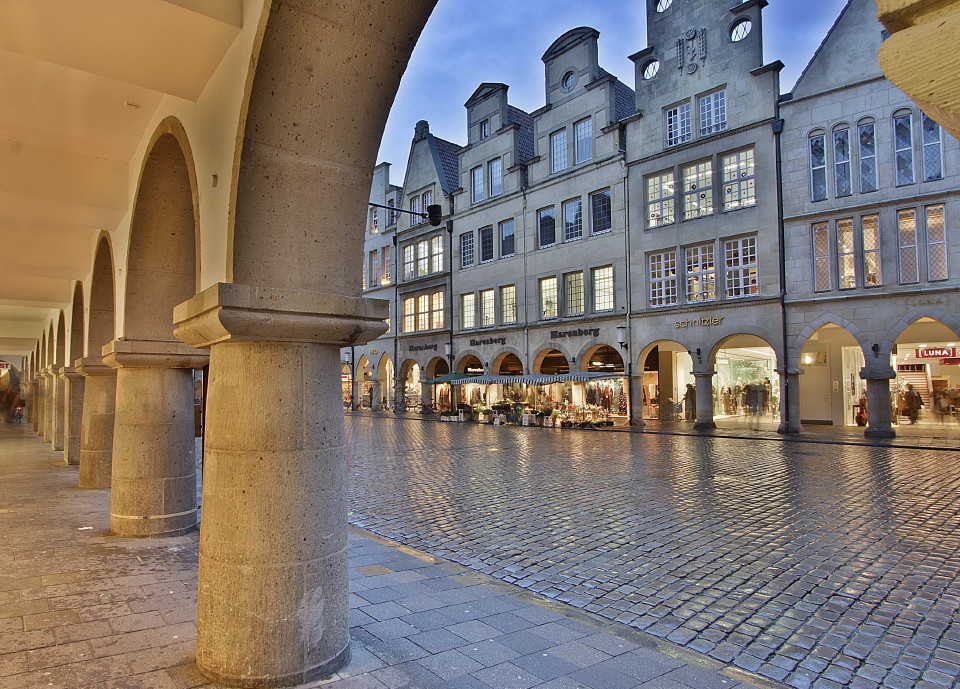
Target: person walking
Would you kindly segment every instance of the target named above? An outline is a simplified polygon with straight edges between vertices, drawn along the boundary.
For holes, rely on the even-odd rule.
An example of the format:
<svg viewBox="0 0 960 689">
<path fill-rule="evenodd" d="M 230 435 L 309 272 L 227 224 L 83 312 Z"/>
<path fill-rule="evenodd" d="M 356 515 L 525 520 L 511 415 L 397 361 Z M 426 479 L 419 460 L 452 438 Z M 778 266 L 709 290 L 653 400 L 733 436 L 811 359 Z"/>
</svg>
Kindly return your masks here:
<svg viewBox="0 0 960 689">
<path fill-rule="evenodd" d="M 923 405 L 922 396 L 914 389 L 913 385 L 908 383 L 905 390 L 903 398 L 904 409 L 909 419 L 911 424 L 916 424 L 918 419 L 920 409 Z"/>
<path fill-rule="evenodd" d="M 695 385 L 688 383 L 683 397 L 685 417 L 686 420 L 696 420 L 696 396 Z"/>
</svg>

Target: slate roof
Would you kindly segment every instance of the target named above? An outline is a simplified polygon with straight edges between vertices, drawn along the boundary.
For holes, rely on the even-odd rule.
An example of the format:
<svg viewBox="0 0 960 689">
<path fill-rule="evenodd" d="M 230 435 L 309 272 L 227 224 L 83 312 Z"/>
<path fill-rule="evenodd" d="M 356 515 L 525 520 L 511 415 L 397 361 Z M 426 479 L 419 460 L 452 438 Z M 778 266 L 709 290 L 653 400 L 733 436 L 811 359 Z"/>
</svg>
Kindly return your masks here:
<svg viewBox="0 0 960 689">
<path fill-rule="evenodd" d="M 637 112 L 636 107 L 636 98 L 634 90 L 629 87 L 614 76 L 615 83 L 614 88 L 615 106 L 614 121 L 619 121 L 631 116 Z M 600 78 L 613 75 L 601 68 L 600 71 Z"/>
<path fill-rule="evenodd" d="M 526 112 L 514 106 L 508 106 L 508 123 L 515 123 L 519 125 L 518 140 L 519 149 L 518 154 L 518 162 L 522 164 L 533 158 L 535 153 L 534 138 L 534 122 L 532 116 Z"/>
<path fill-rule="evenodd" d="M 432 135 L 431 136 L 436 145 L 435 149 L 435 156 L 439 158 L 438 171 L 443 172 L 440 181 L 443 190 L 447 195 L 460 188 L 458 151 L 462 146 Z"/>
</svg>

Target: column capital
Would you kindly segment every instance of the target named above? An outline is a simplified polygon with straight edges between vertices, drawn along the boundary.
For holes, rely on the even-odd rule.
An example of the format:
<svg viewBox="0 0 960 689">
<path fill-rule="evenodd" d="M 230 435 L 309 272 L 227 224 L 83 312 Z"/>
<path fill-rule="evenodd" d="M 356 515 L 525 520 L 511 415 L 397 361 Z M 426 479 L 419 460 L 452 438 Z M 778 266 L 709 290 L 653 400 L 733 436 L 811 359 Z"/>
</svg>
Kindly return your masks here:
<svg viewBox="0 0 960 689">
<path fill-rule="evenodd" d="M 201 368 L 207 364 L 209 357 L 207 352 L 199 351 L 179 341 L 161 341 L 118 338 L 104 345 L 102 349 L 104 364 L 113 368 L 179 368 L 190 369 Z"/>
<path fill-rule="evenodd" d="M 104 364 L 102 357 L 93 356 L 76 360 L 75 365 L 75 371 L 82 376 L 100 376 L 117 375 L 114 369 Z"/>
<path fill-rule="evenodd" d="M 363 344 L 386 332 L 385 320 L 389 315 L 387 301 L 325 293 L 261 287 L 232 283 L 217 283 L 174 308 L 175 336 L 190 345 L 203 349 L 222 342 L 239 340 L 330 344 L 344 346 Z"/>
<path fill-rule="evenodd" d="M 775 369 L 775 373 L 780 375 L 793 376 L 799 376 L 804 374 L 805 370 L 800 368 L 779 368 Z"/>
<path fill-rule="evenodd" d="M 52 366 L 48 366 L 44 368 L 39 372 L 39 377 L 47 378 L 51 378 L 55 376 L 55 374 Z"/>
<path fill-rule="evenodd" d="M 65 378 L 71 380 L 75 380 L 80 379 L 83 377 L 78 371 L 76 367 L 66 366 L 61 369 L 61 375 Z"/>
<path fill-rule="evenodd" d="M 877 380 L 890 380 L 895 379 L 897 375 L 891 365 L 878 365 L 876 366 L 866 366 L 861 369 L 859 373 L 859 377 L 864 380 L 874 379 Z"/>
<path fill-rule="evenodd" d="M 693 368 L 692 375 L 695 377 L 711 376 L 715 375 L 716 371 L 714 368 L 700 369 Z"/>
</svg>

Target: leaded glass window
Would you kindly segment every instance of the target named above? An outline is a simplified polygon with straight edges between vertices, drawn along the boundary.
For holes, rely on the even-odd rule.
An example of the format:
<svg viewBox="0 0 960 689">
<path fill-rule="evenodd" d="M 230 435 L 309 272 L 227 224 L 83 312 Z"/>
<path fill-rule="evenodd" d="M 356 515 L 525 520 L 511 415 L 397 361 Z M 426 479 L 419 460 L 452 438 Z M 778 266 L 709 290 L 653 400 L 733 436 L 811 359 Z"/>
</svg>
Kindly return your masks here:
<svg viewBox="0 0 960 689">
<path fill-rule="evenodd" d="M 912 122 L 910 114 L 906 114 L 894 118 L 895 167 L 896 171 L 896 185 L 900 186 L 913 183 L 914 179 L 914 159 L 912 137 Z"/>
<path fill-rule="evenodd" d="M 567 316 L 584 314 L 584 295 L 583 274 L 582 270 L 564 275 L 564 291 L 565 303 L 564 314 Z"/>
<path fill-rule="evenodd" d="M 835 192 L 837 197 L 848 196 L 852 194 L 852 185 L 850 159 L 850 151 L 849 130 L 845 128 L 833 132 L 834 154 Z"/>
<path fill-rule="evenodd" d="M 563 239 L 565 242 L 574 241 L 581 239 L 583 235 L 582 228 L 582 205 L 580 199 L 576 199 L 563 203 Z"/>
<path fill-rule="evenodd" d="M 538 228 L 539 244 L 540 248 L 549 247 L 556 243 L 556 230 L 555 207 L 549 207 L 538 211 Z"/>
<path fill-rule="evenodd" d="M 814 291 L 829 291 L 831 288 L 829 234 L 829 225 L 825 222 L 819 222 L 812 225 L 814 265 Z"/>
<path fill-rule="evenodd" d="M 919 282 L 919 263 L 916 218 L 916 212 L 912 209 L 898 211 L 898 229 L 899 263 L 900 280 L 901 284 L 906 284 Z"/>
<path fill-rule="evenodd" d="M 759 294 L 756 236 L 724 241 L 725 261 L 725 293 L 728 298 L 739 298 Z"/>
<path fill-rule="evenodd" d="M 923 162 L 924 181 L 930 181 L 942 179 L 943 175 L 942 156 L 942 141 L 941 128 L 937 123 L 922 112 L 921 117 Z"/>
<path fill-rule="evenodd" d="M 819 135 L 811 136 L 809 140 L 810 160 L 811 182 L 811 197 L 812 201 L 819 201 L 827 198 L 826 165 L 825 136 L 821 134 Z"/>
<path fill-rule="evenodd" d="M 837 248 L 838 280 L 840 289 L 851 289 L 856 287 L 856 260 L 854 242 L 853 219 L 847 218 L 837 220 L 836 224 L 837 236 Z"/>
<path fill-rule="evenodd" d="M 927 279 L 933 281 L 948 278 L 945 228 L 944 205 L 938 204 L 926 207 L 925 211 L 926 221 L 927 257 Z"/>
<path fill-rule="evenodd" d="M 611 201 L 611 193 L 609 189 L 605 189 L 591 194 L 590 199 L 592 219 L 592 233 L 597 234 L 609 231 L 612 226 Z"/>
<path fill-rule="evenodd" d="M 882 284 L 880 246 L 879 215 L 874 214 L 861 217 L 861 243 L 863 255 L 863 265 L 864 287 L 878 286 Z"/>
<path fill-rule="evenodd" d="M 878 187 L 875 130 L 875 125 L 872 121 L 858 125 L 860 192 L 867 192 L 876 191 Z"/>
</svg>

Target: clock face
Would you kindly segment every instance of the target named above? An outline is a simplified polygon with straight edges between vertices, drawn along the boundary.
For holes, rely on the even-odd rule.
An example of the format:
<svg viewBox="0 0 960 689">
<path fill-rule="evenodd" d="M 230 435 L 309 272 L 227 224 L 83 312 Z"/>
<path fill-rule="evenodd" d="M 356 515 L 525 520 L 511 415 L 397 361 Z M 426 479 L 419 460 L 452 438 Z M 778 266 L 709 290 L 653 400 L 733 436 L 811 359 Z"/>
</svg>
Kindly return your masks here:
<svg viewBox="0 0 960 689">
<path fill-rule="evenodd" d="M 572 89 L 575 85 L 577 81 L 577 76 L 575 72 L 570 71 L 563 75 L 562 81 L 562 85 L 563 89 L 568 91 Z"/>
</svg>

